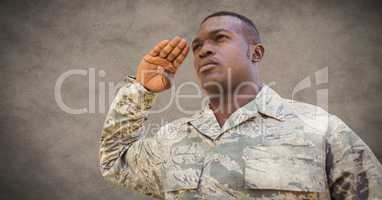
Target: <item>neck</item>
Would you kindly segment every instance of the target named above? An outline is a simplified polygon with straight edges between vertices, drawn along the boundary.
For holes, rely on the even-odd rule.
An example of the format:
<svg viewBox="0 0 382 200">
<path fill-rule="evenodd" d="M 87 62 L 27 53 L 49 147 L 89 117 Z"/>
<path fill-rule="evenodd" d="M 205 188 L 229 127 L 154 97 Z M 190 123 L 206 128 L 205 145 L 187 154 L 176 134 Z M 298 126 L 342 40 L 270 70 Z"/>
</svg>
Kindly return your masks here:
<svg viewBox="0 0 382 200">
<path fill-rule="evenodd" d="M 233 92 L 225 92 L 225 94 L 221 94 L 217 97 L 210 97 L 210 102 L 209 106 L 213 111 L 218 122 L 221 127 L 223 126 L 228 117 L 238 109 L 246 104 L 256 98 L 256 96 L 262 87 L 262 84 L 253 83 L 255 84 L 248 84 L 237 87 Z"/>
</svg>

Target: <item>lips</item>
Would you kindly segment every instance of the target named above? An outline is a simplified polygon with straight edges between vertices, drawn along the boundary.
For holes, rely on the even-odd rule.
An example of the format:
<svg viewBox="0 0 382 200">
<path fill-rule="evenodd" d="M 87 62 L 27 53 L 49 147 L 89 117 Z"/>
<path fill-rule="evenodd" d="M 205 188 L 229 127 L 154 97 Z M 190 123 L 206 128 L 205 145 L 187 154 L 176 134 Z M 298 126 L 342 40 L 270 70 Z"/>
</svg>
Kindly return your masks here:
<svg viewBox="0 0 382 200">
<path fill-rule="evenodd" d="M 199 69 L 199 73 L 202 73 L 211 69 L 215 67 L 217 67 L 215 66 L 219 64 L 218 63 L 214 61 L 207 61 L 209 62 L 205 62 L 204 65 L 203 63 Z"/>
</svg>

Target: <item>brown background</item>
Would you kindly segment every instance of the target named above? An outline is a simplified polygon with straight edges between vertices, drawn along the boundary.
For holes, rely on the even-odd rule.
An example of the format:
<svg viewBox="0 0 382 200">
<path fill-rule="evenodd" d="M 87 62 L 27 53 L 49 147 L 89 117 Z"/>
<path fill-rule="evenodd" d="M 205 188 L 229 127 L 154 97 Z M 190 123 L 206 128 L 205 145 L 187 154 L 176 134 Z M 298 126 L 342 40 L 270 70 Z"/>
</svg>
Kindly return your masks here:
<svg viewBox="0 0 382 200">
<path fill-rule="evenodd" d="M 284 97 L 290 98 L 294 86 L 306 77 L 313 77 L 317 70 L 328 67 L 329 73 L 328 83 L 312 87 L 298 93 L 296 99 L 315 104 L 317 89 L 329 88 L 329 111 L 344 120 L 372 149 L 382 161 L 381 133 L 382 125 L 382 67 L 382 47 L 381 6 L 375 2 L 362 0 L 350 1 L 269 1 L 265 0 L 247 1 L 122 1 L 81 0 L 65 1 L 0 1 L 0 29 L 1 104 L 0 199 L 144 199 L 145 197 L 122 188 L 112 187 L 102 179 L 98 170 L 98 148 L 100 132 L 105 114 L 96 109 L 96 113 L 75 115 L 64 112 L 57 104 L 54 98 L 54 86 L 58 77 L 69 70 L 95 68 L 96 72 L 103 70 L 107 76 L 97 78 L 96 83 L 116 82 L 129 72 L 134 74 L 135 67 L 144 53 L 160 40 L 182 35 L 190 41 L 194 37 L 201 19 L 214 11 L 223 10 L 237 11 L 253 19 L 261 33 L 266 49 L 266 55 L 261 65 L 261 73 L 265 83 L 275 83 L 271 86 Z M 62 87 L 64 102 L 74 108 L 86 107 L 88 103 L 88 77 L 74 76 L 67 79 Z M 179 111 L 174 103 L 165 111 L 151 116 L 151 124 L 170 121 L 186 114 Z M 190 55 L 176 77 L 176 83 L 196 80 Z M 180 102 L 184 107 L 196 109 L 200 107 L 199 101 L 186 99 Z M 156 110 L 169 102 L 168 92 L 161 95 L 155 105 Z M 192 91 L 185 88 L 184 93 Z M 96 88 L 96 97 L 100 91 Z"/>
</svg>

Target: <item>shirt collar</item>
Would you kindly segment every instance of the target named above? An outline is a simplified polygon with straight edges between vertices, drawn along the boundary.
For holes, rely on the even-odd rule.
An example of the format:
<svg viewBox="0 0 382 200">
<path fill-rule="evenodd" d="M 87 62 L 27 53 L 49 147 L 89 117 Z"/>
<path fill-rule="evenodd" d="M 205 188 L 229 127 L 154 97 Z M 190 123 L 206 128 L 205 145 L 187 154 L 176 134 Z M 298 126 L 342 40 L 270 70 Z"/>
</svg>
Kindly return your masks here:
<svg viewBox="0 0 382 200">
<path fill-rule="evenodd" d="M 279 94 L 267 85 L 264 85 L 260 92 L 256 95 L 256 98 L 252 101 L 255 101 L 256 106 L 259 112 L 269 117 L 275 118 L 276 119 L 280 121 L 284 121 L 284 115 L 283 110 L 284 106 L 283 99 Z"/>
<path fill-rule="evenodd" d="M 283 122 L 283 104 L 282 97 L 276 92 L 267 85 L 264 84 L 260 91 L 253 100 L 249 102 L 231 114 L 222 127 L 220 127 L 212 110 L 211 110 L 207 104 L 202 111 L 192 117 L 189 122 L 191 124 L 203 134 L 213 139 L 214 139 L 224 132 L 246 121 L 251 118 L 255 117 L 259 113 L 278 120 Z"/>
</svg>

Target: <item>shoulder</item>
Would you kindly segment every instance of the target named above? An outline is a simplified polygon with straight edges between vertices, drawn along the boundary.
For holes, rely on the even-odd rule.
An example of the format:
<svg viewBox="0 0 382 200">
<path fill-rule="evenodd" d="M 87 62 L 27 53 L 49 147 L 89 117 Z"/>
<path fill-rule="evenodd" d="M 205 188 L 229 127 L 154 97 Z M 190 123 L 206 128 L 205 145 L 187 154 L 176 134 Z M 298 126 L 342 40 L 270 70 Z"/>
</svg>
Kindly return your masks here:
<svg viewBox="0 0 382 200">
<path fill-rule="evenodd" d="M 310 104 L 294 100 L 284 98 L 283 101 L 284 109 L 283 110 L 285 120 L 291 120 L 300 122 L 304 125 L 323 133 L 328 131 L 328 127 L 334 115 L 332 115 L 320 106 Z"/>
<path fill-rule="evenodd" d="M 288 99 L 284 99 L 284 112 L 285 120 L 291 120 L 295 122 L 302 123 L 305 130 L 312 130 L 308 132 L 313 132 L 318 133 L 325 136 L 330 141 L 359 141 L 358 136 L 344 121 L 335 115 L 328 112 L 321 107 L 307 103 L 292 100 Z"/>
</svg>

